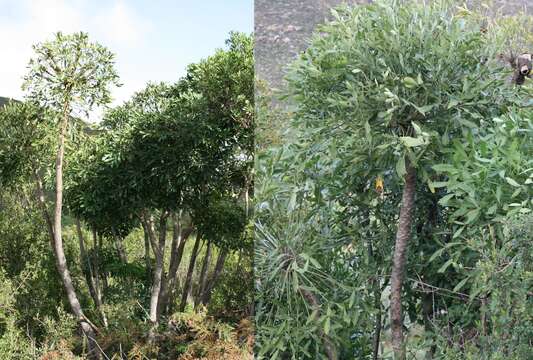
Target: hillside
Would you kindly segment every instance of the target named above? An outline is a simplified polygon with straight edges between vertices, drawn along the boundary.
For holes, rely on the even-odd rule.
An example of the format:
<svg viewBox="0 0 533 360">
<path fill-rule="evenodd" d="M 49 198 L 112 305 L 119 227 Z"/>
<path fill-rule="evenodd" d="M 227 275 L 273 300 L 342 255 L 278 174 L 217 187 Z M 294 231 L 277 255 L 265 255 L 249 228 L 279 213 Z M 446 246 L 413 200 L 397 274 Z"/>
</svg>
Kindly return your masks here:
<svg viewBox="0 0 533 360">
<path fill-rule="evenodd" d="M 0 97 L 0 107 L 3 107 L 10 99 L 5 97 Z"/>
</svg>

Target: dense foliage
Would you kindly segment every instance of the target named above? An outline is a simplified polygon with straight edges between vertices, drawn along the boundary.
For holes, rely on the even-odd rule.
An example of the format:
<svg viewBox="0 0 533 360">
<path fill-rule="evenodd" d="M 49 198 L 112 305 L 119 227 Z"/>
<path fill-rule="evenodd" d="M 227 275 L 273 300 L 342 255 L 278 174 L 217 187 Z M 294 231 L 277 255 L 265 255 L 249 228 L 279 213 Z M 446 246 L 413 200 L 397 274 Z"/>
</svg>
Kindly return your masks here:
<svg viewBox="0 0 533 360">
<path fill-rule="evenodd" d="M 394 345 L 391 298 L 394 294 L 393 265 L 409 173 L 414 198 L 399 295 L 403 317 L 399 327 L 404 333 L 403 348 L 395 349 L 395 358 L 475 359 L 526 358 L 531 347 L 531 286 L 531 250 L 523 246 L 531 241 L 533 127 L 529 85 L 515 87 L 507 81 L 512 70 L 498 60 L 518 20 L 511 18 L 488 20 L 472 10 L 439 1 L 425 6 L 412 2 L 379 1 L 369 5 L 333 10 L 333 20 L 318 29 L 307 50 L 290 66 L 288 100 L 292 106 L 279 135 L 262 135 L 260 139 L 284 138 L 284 143 L 271 149 L 260 148 L 256 163 L 258 174 L 256 194 L 257 353 L 259 358 L 392 359 Z M 280 116 L 259 114 L 258 119 Z"/>
<path fill-rule="evenodd" d="M 113 54 L 101 45 L 89 42 L 87 34 L 70 35 L 57 34 L 54 40 L 36 45 L 25 85 L 29 97 L 23 102 L 10 102 L 0 109 L 0 256 L 0 356 L 7 359 L 144 358 L 173 359 L 217 358 L 240 359 L 250 358 L 253 344 L 253 327 L 249 319 L 252 309 L 252 242 L 248 224 L 249 203 L 252 192 L 251 170 L 253 147 L 253 42 L 251 36 L 232 32 L 224 49 L 188 68 L 185 76 L 174 84 L 151 83 L 122 105 L 106 110 L 102 122 L 90 126 L 79 118 L 94 105 L 106 104 L 110 94 L 104 83 L 119 81 L 113 67 Z M 65 206 L 59 212 L 61 218 L 59 238 L 66 260 L 62 268 L 57 266 L 57 219 L 50 215 L 52 209 L 58 212 L 58 192 L 63 192 Z M 81 326 L 87 340 L 77 331 L 77 322 L 87 323 L 95 338 Z M 64 172 L 58 172 L 59 154 L 64 141 Z M 72 282 L 73 292 L 65 285 L 65 270 Z"/>
</svg>

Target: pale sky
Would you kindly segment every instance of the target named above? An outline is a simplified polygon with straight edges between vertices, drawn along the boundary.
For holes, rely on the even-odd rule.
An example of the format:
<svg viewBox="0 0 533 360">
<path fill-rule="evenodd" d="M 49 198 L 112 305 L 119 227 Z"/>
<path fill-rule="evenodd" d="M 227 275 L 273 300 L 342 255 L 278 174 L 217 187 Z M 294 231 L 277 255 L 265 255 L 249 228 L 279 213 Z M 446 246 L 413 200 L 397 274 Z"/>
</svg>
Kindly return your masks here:
<svg viewBox="0 0 533 360">
<path fill-rule="evenodd" d="M 129 98 L 134 92 L 142 89 L 148 81 L 161 81 L 174 82 L 185 74 L 186 66 L 212 54 L 216 48 L 224 47 L 224 42 L 231 30 L 249 33 L 253 32 L 253 0 L 105 0 L 0 0 L 0 96 L 21 99 L 24 95 L 21 89 L 22 81 L 29 59 L 33 56 L 31 45 L 52 38 L 53 33 L 60 31 L 67 33 L 82 31 L 88 32 L 90 39 L 107 47 L 116 54 L 116 65 L 123 87 L 113 89 L 114 105 L 118 105 Z M 92 122 L 98 119 L 100 110 L 91 115 Z"/>
</svg>

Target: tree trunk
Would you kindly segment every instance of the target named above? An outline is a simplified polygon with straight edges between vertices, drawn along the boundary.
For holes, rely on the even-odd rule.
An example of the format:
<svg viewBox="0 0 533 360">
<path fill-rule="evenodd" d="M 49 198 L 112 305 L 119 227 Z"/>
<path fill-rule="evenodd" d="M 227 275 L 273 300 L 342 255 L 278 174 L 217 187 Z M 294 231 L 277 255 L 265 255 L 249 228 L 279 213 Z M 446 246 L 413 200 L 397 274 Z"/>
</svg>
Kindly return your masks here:
<svg viewBox="0 0 533 360">
<path fill-rule="evenodd" d="M 84 336 L 88 339 L 89 353 L 91 358 L 96 359 L 101 359 L 101 353 L 96 342 L 95 332 L 93 326 L 85 316 L 75 291 L 68 267 L 63 247 L 62 234 L 62 217 L 63 195 L 63 167 L 65 144 L 65 137 L 67 128 L 69 113 L 68 109 L 70 105 L 66 101 L 63 110 L 63 118 L 60 126 L 60 130 L 58 140 L 58 147 L 56 159 L 56 187 L 54 216 L 53 243 L 54 252 L 56 259 L 56 266 L 66 292 L 69 304 L 80 325 L 81 330 Z"/>
<path fill-rule="evenodd" d="M 115 236 L 114 240 L 117 251 L 119 258 L 123 263 L 127 263 L 127 256 L 123 243 L 123 239 L 117 236 Z"/>
<path fill-rule="evenodd" d="M 166 212 L 162 212 L 160 219 L 159 240 L 154 250 L 156 258 L 156 262 L 153 274 L 153 279 L 151 292 L 150 309 L 150 320 L 153 326 L 153 327 L 157 326 L 159 318 L 157 309 L 158 305 L 161 287 L 161 283 L 163 274 L 164 255 L 166 236 L 166 222 L 168 214 Z M 155 231 L 153 218 L 150 215 L 149 226 L 149 235 L 152 239 L 152 243 L 155 243 Z"/>
<path fill-rule="evenodd" d="M 225 260 L 229 252 L 228 250 L 223 248 L 224 249 L 220 249 L 219 255 L 218 255 L 214 271 L 209 281 L 206 285 L 203 293 L 201 299 L 203 305 L 207 306 L 211 298 L 213 288 L 214 288 L 219 277 L 222 272 Z"/>
<path fill-rule="evenodd" d="M 177 239 L 175 243 L 173 240 L 173 255 L 170 261 L 167 286 L 162 297 L 162 306 L 165 310 L 165 313 L 169 313 L 173 307 L 175 296 L 177 281 L 177 274 L 183 255 L 185 246 L 188 239 L 194 230 L 193 225 L 183 230 L 175 221 L 173 239 Z M 178 244 L 176 249 L 175 244 Z"/>
<path fill-rule="evenodd" d="M 95 268 L 100 269 L 99 264 L 99 255 L 98 255 L 103 247 L 103 243 L 102 241 L 103 237 L 101 234 L 99 237 L 95 231 L 94 235 L 95 247 L 96 245 L 98 249 L 97 252 L 97 257 L 94 261 L 98 261 L 97 266 L 95 266 Z M 109 288 L 107 276 L 108 275 L 104 268 L 104 270 L 101 274 L 102 284 L 101 297 L 104 298 L 104 294 L 107 293 L 108 288 Z"/>
<path fill-rule="evenodd" d="M 187 302 L 187 298 L 192 286 L 192 277 L 194 269 L 200 243 L 200 237 L 198 233 L 193 248 L 186 278 L 179 308 L 179 312 L 184 312 Z"/>
<path fill-rule="evenodd" d="M 97 234 L 96 230 L 93 229 L 93 242 L 94 262 L 93 266 L 94 270 L 95 288 L 97 298 L 100 305 L 100 307 L 103 303 L 103 299 L 102 292 L 100 286 L 99 262 L 100 245 L 98 241 Z M 100 315 L 101 313 L 103 323 L 105 328 L 108 328 L 108 323 L 106 315 L 103 309 L 104 308 L 100 308 Z"/>
<path fill-rule="evenodd" d="M 195 309 L 201 301 L 202 296 L 205 290 L 206 284 L 206 276 L 211 254 L 212 245 L 210 241 L 208 241 L 206 252 L 202 266 L 199 281 L 197 292 L 195 299 Z"/>
<path fill-rule="evenodd" d="M 85 247 L 85 242 L 82 230 L 80 221 L 76 218 L 75 223 L 76 221 L 76 226 L 79 243 L 80 251 L 80 264 L 83 270 L 83 265 L 85 261 L 88 268 L 88 272 L 84 271 L 82 272 L 84 273 L 89 290 L 90 295 L 94 302 L 96 307 L 99 309 L 100 305 L 101 305 L 97 296 L 94 275 L 91 262 L 86 252 Z"/>
<path fill-rule="evenodd" d="M 325 333 L 321 326 L 317 326 L 317 330 L 322 341 L 328 360 L 337 360 L 338 358 L 337 350 L 335 344 L 331 340 L 329 336 Z M 310 291 L 306 289 L 300 287 L 299 290 L 305 300 L 313 310 L 315 313 L 314 317 L 315 321 L 319 319 L 321 315 L 319 302 L 316 296 Z"/>
<path fill-rule="evenodd" d="M 150 243 L 148 231 L 146 227 L 146 225 L 143 221 L 142 226 L 143 224 L 144 236 L 144 247 L 145 251 L 144 255 L 145 263 L 147 274 L 152 274 L 151 264 L 150 249 Z"/>
<path fill-rule="evenodd" d="M 407 159 L 406 164 L 407 172 L 404 178 L 405 182 L 403 192 L 393 258 L 393 263 L 391 277 L 391 297 L 390 310 L 391 322 L 392 344 L 395 360 L 406 360 L 406 349 L 404 341 L 403 330 L 402 305 L 402 289 L 405 270 L 407 248 L 411 233 L 412 217 L 416 187 L 416 172 L 414 168 Z"/>
<path fill-rule="evenodd" d="M 167 308 L 168 290 L 169 279 L 171 276 L 170 272 L 173 264 L 176 259 L 176 253 L 180 236 L 179 232 L 181 227 L 179 223 L 176 219 L 175 213 L 171 215 L 171 220 L 173 232 L 172 238 L 170 259 L 169 264 L 169 270 L 168 275 L 162 278 L 161 284 L 161 288 L 159 297 L 158 302 L 158 312 L 159 316 L 166 313 Z"/>
<path fill-rule="evenodd" d="M 42 213 L 44 219 L 46 223 L 50 238 L 50 242 L 53 250 L 54 246 L 54 232 L 52 220 L 48 211 L 46 203 L 44 188 L 42 180 L 36 168 L 34 168 L 33 172 L 36 183 L 37 191 L 37 197 Z"/>
<path fill-rule="evenodd" d="M 371 285 L 373 289 L 374 302 L 374 306 L 376 310 L 376 314 L 374 330 L 373 343 L 373 353 L 372 360 L 378 360 L 379 356 L 380 341 L 382 328 L 382 314 L 381 291 L 381 287 L 379 275 L 380 274 L 376 273 L 376 277 L 371 281 Z M 369 239 L 368 246 L 368 250 L 369 260 L 373 259 L 374 261 L 375 257 L 372 244 Z"/>
</svg>

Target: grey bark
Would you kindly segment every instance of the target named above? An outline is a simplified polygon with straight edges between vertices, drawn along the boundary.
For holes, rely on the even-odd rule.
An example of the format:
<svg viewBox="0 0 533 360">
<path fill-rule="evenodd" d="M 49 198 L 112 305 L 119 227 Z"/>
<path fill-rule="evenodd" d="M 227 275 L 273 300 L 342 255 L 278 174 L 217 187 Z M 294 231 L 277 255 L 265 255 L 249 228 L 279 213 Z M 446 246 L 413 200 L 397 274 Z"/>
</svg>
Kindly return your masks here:
<svg viewBox="0 0 533 360">
<path fill-rule="evenodd" d="M 95 288 L 97 298 L 100 305 L 100 312 L 105 329 L 108 327 L 108 321 L 105 312 L 101 306 L 103 303 L 103 298 L 101 289 L 100 284 L 99 261 L 100 245 L 98 241 L 97 234 L 96 230 L 93 229 L 93 242 L 94 262 L 93 266 L 94 270 Z"/>
<path fill-rule="evenodd" d="M 177 272 L 183 256 L 185 246 L 188 239 L 192 233 L 194 228 L 191 226 L 183 229 L 178 221 L 174 217 L 173 222 L 173 238 L 171 248 L 171 255 L 167 280 L 163 285 L 161 292 L 160 308 L 163 313 L 168 314 L 172 309 L 172 305 L 174 302 L 174 297 L 177 281 Z"/>
<path fill-rule="evenodd" d="M 54 248 L 54 234 L 53 223 L 47 208 L 44 189 L 43 183 L 37 169 L 34 169 L 33 172 L 36 183 L 37 191 L 37 199 L 44 219 L 47 225 L 47 229 L 49 233 L 52 248 Z"/>
<path fill-rule="evenodd" d="M 127 256 L 126 251 L 123 244 L 123 239 L 117 236 L 116 236 L 114 240 L 117 251 L 119 258 L 123 263 L 127 263 Z"/>
<path fill-rule="evenodd" d="M 84 314 L 73 285 L 63 248 L 62 233 L 62 217 L 63 195 L 63 167 L 65 144 L 65 138 L 69 115 L 69 103 L 65 102 L 63 110 L 63 117 L 58 138 L 58 147 L 56 159 L 56 187 L 54 217 L 53 240 L 53 247 L 56 260 L 56 266 L 66 292 L 69 304 L 73 313 L 79 322 L 82 333 L 88 339 L 89 355 L 92 359 L 101 359 L 101 353 L 97 345 L 94 327 Z"/>
<path fill-rule="evenodd" d="M 214 271 L 210 279 L 206 285 L 203 293 L 201 299 L 202 304 L 207 306 L 210 301 L 213 290 L 222 272 L 225 260 L 229 252 L 227 249 L 220 249 L 219 255 L 218 255 Z"/>
<path fill-rule="evenodd" d="M 195 299 L 195 309 L 201 301 L 201 299 L 205 290 L 206 284 L 206 279 L 207 271 L 211 255 L 212 245 L 210 241 L 208 241 L 206 252 L 202 266 L 199 281 L 197 292 Z"/>
<path fill-rule="evenodd" d="M 146 270 L 148 274 L 152 273 L 151 265 L 150 248 L 150 243 L 148 231 L 146 227 L 146 226 L 145 222 L 142 222 L 142 224 L 144 232 L 144 247 L 145 251 L 144 255 Z"/>
<path fill-rule="evenodd" d="M 194 269 L 200 243 L 200 237 L 198 233 L 193 248 L 186 278 L 179 308 L 179 311 L 182 312 L 184 311 L 187 303 L 187 297 L 191 290 L 192 284 L 192 277 Z"/>
<path fill-rule="evenodd" d="M 157 325 L 159 320 L 158 305 L 163 274 L 164 256 L 166 237 L 166 223 L 168 214 L 164 211 L 160 217 L 159 225 L 160 225 L 159 237 L 157 245 L 154 249 L 154 251 L 156 258 L 156 262 L 153 274 L 153 279 L 151 292 L 150 309 L 150 320 L 153 326 Z M 151 215 L 148 222 L 149 235 L 153 244 L 156 244 L 154 222 Z"/>
<path fill-rule="evenodd" d="M 85 249 L 85 241 L 82 230 L 80 221 L 76 218 L 75 220 L 77 233 L 79 242 L 80 252 L 80 263 L 82 267 L 85 262 L 88 268 L 88 272 L 84 272 L 90 295 L 97 308 L 101 305 L 97 296 L 93 270 L 92 265 Z"/>
<path fill-rule="evenodd" d="M 402 289 L 405 270 L 408 243 L 411 235 L 412 216 L 416 188 L 416 171 L 406 158 L 406 173 L 404 177 L 405 181 L 403 192 L 395 244 L 391 277 L 391 295 L 390 312 L 391 322 L 392 344 L 395 360 L 406 360 L 406 349 L 404 341 L 403 330 L 402 305 Z"/>
</svg>

